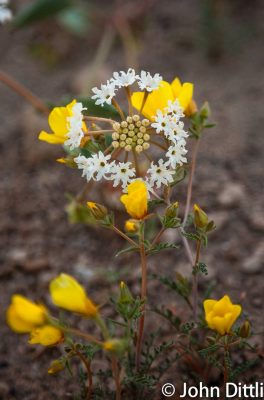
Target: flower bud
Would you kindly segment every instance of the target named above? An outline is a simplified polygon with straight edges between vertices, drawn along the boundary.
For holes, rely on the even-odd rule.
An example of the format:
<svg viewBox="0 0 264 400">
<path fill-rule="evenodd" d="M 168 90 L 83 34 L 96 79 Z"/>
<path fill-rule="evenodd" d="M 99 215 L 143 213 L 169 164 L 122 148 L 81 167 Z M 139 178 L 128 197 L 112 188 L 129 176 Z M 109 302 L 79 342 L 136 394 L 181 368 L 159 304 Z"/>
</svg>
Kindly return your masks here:
<svg viewBox="0 0 264 400">
<path fill-rule="evenodd" d="M 239 335 L 240 337 L 245 339 L 249 337 L 250 335 L 250 331 L 251 329 L 250 324 L 248 320 L 244 321 L 244 322 L 240 328 L 239 333 Z"/>
<path fill-rule="evenodd" d="M 193 208 L 194 212 L 194 221 L 196 228 L 198 228 L 203 229 L 207 227 L 209 221 L 208 218 L 207 214 L 196 204 L 195 203 Z"/>
<path fill-rule="evenodd" d="M 57 360 L 52 361 L 48 370 L 48 374 L 56 374 L 65 369 L 65 365 L 61 360 L 57 359 Z"/>
<path fill-rule="evenodd" d="M 178 210 L 179 206 L 179 202 L 176 202 L 172 204 L 168 207 L 167 208 L 165 212 L 165 216 L 168 218 L 173 218 L 177 217 Z"/>
<path fill-rule="evenodd" d="M 108 215 L 108 211 L 106 207 L 100 204 L 93 202 L 87 202 L 87 206 L 91 213 L 93 217 L 97 220 L 102 220 Z"/>
<path fill-rule="evenodd" d="M 120 289 L 118 301 L 119 304 L 131 304 L 133 301 L 134 300 L 130 291 L 126 284 L 122 281 L 121 281 L 120 285 Z"/>
<path fill-rule="evenodd" d="M 126 232 L 130 233 L 134 233 L 138 232 L 139 228 L 139 224 L 140 225 L 138 221 L 134 219 L 130 219 L 125 222 L 125 228 Z"/>
<path fill-rule="evenodd" d="M 103 349 L 108 352 L 114 353 L 120 355 L 122 355 L 127 349 L 128 344 L 126 340 L 118 339 L 109 339 L 103 343 Z"/>
</svg>

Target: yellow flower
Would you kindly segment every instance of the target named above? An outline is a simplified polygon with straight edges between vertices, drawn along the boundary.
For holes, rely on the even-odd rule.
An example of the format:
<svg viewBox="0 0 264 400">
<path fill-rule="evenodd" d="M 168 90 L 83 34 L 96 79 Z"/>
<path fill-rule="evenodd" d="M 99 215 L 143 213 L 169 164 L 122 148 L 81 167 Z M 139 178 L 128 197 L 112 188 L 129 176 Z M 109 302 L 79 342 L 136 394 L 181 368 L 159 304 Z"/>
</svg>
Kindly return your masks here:
<svg viewBox="0 0 264 400">
<path fill-rule="evenodd" d="M 130 219 L 125 222 L 125 230 L 130 233 L 134 233 L 138 231 L 139 227 L 139 224 L 137 220 Z"/>
<path fill-rule="evenodd" d="M 34 329 L 31 333 L 30 339 L 29 340 L 29 344 L 40 344 L 44 346 L 49 346 L 58 344 L 62 342 L 64 338 L 63 332 L 61 330 L 50 325 L 44 325 L 44 326 Z"/>
<path fill-rule="evenodd" d="M 127 188 L 128 193 L 121 196 L 120 200 L 125 206 L 126 210 L 131 217 L 137 220 L 143 219 L 147 214 L 147 188 L 144 182 L 138 180 L 129 184 Z"/>
<path fill-rule="evenodd" d="M 176 77 L 171 84 L 165 81 L 161 81 L 158 89 L 150 93 L 147 98 L 146 102 L 142 111 L 142 113 L 147 119 L 153 120 L 153 118 L 156 114 L 157 110 L 164 110 L 164 108 L 168 106 L 168 101 L 175 101 L 177 98 L 186 115 L 190 115 L 196 111 L 196 105 L 192 99 L 193 93 L 193 83 L 185 83 L 181 84 L 180 80 Z M 132 103 L 134 107 L 138 110 L 142 109 L 141 108 L 144 97 L 144 92 L 134 92 L 132 95 Z"/>
<path fill-rule="evenodd" d="M 84 288 L 73 278 L 69 275 L 62 273 L 58 277 L 51 281 L 50 286 L 50 293 L 54 304 L 69 311 L 75 312 L 83 315 L 89 317 L 95 317 L 98 311 L 97 307 L 87 296 Z"/>
<path fill-rule="evenodd" d="M 48 120 L 49 125 L 51 129 L 52 133 L 49 133 L 45 131 L 41 131 L 39 135 L 39 140 L 41 140 L 51 144 L 62 144 L 68 139 L 67 135 L 68 131 L 68 122 L 67 118 L 72 117 L 72 107 L 76 104 L 76 100 L 74 100 L 64 107 L 56 107 L 50 112 Z M 83 121 L 83 131 L 88 131 L 85 124 Z"/>
<path fill-rule="evenodd" d="M 209 299 L 204 301 L 205 318 L 209 328 L 217 331 L 220 335 L 224 335 L 227 333 L 229 333 L 233 325 L 239 316 L 243 308 L 239 305 L 232 304 L 231 300 L 226 294 L 223 298 L 218 301 Z"/>
<path fill-rule="evenodd" d="M 12 301 L 7 311 L 6 315 L 8 324 L 12 330 L 18 333 L 26 333 L 30 332 L 38 326 L 42 325 L 46 322 L 48 314 L 47 310 L 44 306 L 36 304 L 29 300 L 23 296 L 19 295 L 15 295 L 12 297 Z"/>
</svg>

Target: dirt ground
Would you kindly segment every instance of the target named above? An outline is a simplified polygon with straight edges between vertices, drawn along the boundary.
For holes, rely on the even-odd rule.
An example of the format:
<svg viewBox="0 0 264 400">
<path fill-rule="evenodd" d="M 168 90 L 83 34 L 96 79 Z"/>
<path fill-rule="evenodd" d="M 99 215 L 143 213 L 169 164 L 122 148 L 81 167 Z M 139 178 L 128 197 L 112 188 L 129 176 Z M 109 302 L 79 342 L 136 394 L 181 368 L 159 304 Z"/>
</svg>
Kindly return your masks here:
<svg viewBox="0 0 264 400">
<path fill-rule="evenodd" d="M 202 140 L 198 165 L 194 181 L 193 201 L 199 203 L 216 222 L 217 230 L 211 235 L 208 249 L 201 254 L 210 271 L 209 275 L 215 282 L 214 295 L 229 293 L 235 302 L 240 302 L 258 332 L 263 332 L 264 224 L 263 201 L 263 172 L 264 118 L 263 109 L 264 97 L 263 74 L 264 63 L 263 40 L 264 27 L 263 22 L 264 12 L 263 1 L 253 1 L 249 7 L 244 1 L 237 1 L 232 14 L 224 8 L 223 15 L 222 49 L 216 54 L 209 51 L 206 43 L 209 33 L 204 36 L 201 2 L 195 0 L 179 1 L 163 0 L 149 9 L 145 25 L 138 40 L 139 62 L 140 68 L 160 73 L 169 81 L 177 74 L 182 80 L 195 82 L 195 98 L 199 104 L 208 99 L 217 126 L 205 134 Z M 107 298 L 109 289 L 114 292 L 119 277 L 128 281 L 134 291 L 138 291 L 138 272 L 135 259 L 125 258 L 115 259 L 114 254 L 124 244 L 119 239 L 99 230 L 79 225 L 69 226 L 64 210 L 66 193 L 77 193 L 84 183 L 79 173 L 57 164 L 55 160 L 62 150 L 37 142 L 38 130 L 47 126 L 44 118 L 35 115 L 22 99 L 0 83 L 1 110 L 0 141 L 1 158 L 0 203 L 1 212 L 0 225 L 1 245 L 0 262 L 0 400 L 72 399 L 73 385 L 68 376 L 50 377 L 46 373 L 49 362 L 59 354 L 57 349 L 42 351 L 27 345 L 26 338 L 11 333 L 5 322 L 5 311 L 13 293 L 20 293 L 50 304 L 47 288 L 49 280 L 61 271 L 71 273 L 85 284 L 94 300 L 103 303 Z M 58 63 L 53 67 L 31 55 L 29 47 L 45 34 L 42 26 L 12 32 L 6 27 L 0 27 L 0 68 L 8 72 L 42 98 L 55 102 L 68 93 L 74 95 L 83 67 L 88 66 L 94 55 L 94 46 L 99 40 L 98 31 L 93 37 L 82 39 L 51 29 L 50 39 L 59 53 Z M 163 254 L 162 258 L 149 260 L 151 271 L 168 273 L 173 276 L 175 268 L 186 275 L 190 272 L 183 249 Z M 126 68 L 121 46 L 117 43 L 108 58 L 103 73 Z M 175 197 L 183 204 L 186 194 L 186 183 L 178 187 Z M 150 288 L 152 299 L 158 292 L 158 286 L 152 282 Z M 168 239 L 179 241 L 174 232 L 169 232 Z M 260 343 L 261 336 L 253 336 L 252 343 Z M 263 379 L 263 364 L 256 374 Z M 177 299 L 169 298 L 171 302 L 177 305 Z M 166 303 L 166 291 L 161 300 Z M 206 286 L 206 282 L 200 286 L 202 291 Z"/>
</svg>

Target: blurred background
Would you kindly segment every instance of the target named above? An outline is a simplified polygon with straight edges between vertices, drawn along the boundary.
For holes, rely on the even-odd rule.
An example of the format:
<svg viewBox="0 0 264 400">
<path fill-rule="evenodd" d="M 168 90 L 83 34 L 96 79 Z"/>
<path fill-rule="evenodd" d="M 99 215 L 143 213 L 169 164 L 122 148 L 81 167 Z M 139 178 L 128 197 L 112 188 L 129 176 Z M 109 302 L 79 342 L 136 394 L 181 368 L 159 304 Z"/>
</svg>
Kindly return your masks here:
<svg viewBox="0 0 264 400">
<path fill-rule="evenodd" d="M 237 301 L 241 302 L 256 325 L 263 330 L 263 285 L 264 257 L 263 168 L 264 84 L 263 80 L 264 60 L 264 4 L 262 0 L 142 0 L 93 0 L 13 0 L 10 4 L 14 17 L 13 22 L 0 26 L 0 69 L 11 75 L 43 100 L 58 104 L 67 97 L 88 96 L 92 87 L 108 79 L 113 72 L 131 67 L 159 73 L 169 82 L 176 76 L 195 85 L 194 97 L 199 106 L 209 101 L 216 127 L 207 131 L 203 136 L 194 184 L 193 202 L 198 202 L 216 222 L 217 229 L 210 237 L 209 247 L 202 256 L 208 267 L 216 295 L 228 293 Z M 113 257 L 124 243 L 107 232 L 84 225 L 69 225 L 65 211 L 67 196 L 76 194 L 85 183 L 79 173 L 55 162 L 62 154 L 62 149 L 38 141 L 39 130 L 47 128 L 47 119 L 0 81 L 1 114 L 0 135 L 1 166 L 0 197 L 1 216 L 0 221 L 0 308 L 1 315 L 0 368 L 0 399 L 46 399 L 48 394 L 58 398 L 71 398 L 71 382 L 64 377 L 43 379 L 50 360 L 58 355 L 54 349 L 43 353 L 26 345 L 26 338 L 20 339 L 6 327 L 4 313 L 12 294 L 16 292 L 48 302 L 47 289 L 49 280 L 61 271 L 70 273 L 85 284 L 94 300 L 103 303 L 108 297 L 109 289 L 114 291 L 118 281 L 123 278 L 136 294 L 138 290 L 138 273 L 136 260 L 130 257 Z M 177 253 L 169 251 L 159 258 L 150 260 L 150 271 L 173 275 L 177 271 L 187 276 L 190 270 L 181 248 Z M 177 186 L 175 199 L 184 204 L 186 193 L 186 182 Z M 158 282 L 150 283 L 152 296 L 158 291 Z M 166 235 L 168 240 L 179 240 L 173 230 Z M 177 308 L 177 299 L 170 298 L 171 306 Z M 259 336 L 252 339 L 259 342 Z"/>
</svg>

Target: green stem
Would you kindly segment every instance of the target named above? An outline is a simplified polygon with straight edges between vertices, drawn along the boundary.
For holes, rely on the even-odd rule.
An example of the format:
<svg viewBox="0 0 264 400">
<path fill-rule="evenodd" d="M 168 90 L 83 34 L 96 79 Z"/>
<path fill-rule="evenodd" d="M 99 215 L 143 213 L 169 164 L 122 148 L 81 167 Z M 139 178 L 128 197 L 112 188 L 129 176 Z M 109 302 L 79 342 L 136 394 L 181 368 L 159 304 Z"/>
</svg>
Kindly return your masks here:
<svg viewBox="0 0 264 400">
<path fill-rule="evenodd" d="M 145 247 L 144 240 L 144 226 L 143 224 L 142 231 L 140 241 L 140 248 L 141 270 L 142 277 L 141 282 L 141 299 L 144 303 L 141 309 L 142 314 L 139 321 L 137 340 L 136 347 L 136 370 L 139 371 L 140 367 L 140 361 L 142 346 L 143 336 L 144 332 L 145 318 L 145 303 L 147 295 L 147 267 Z"/>
</svg>

